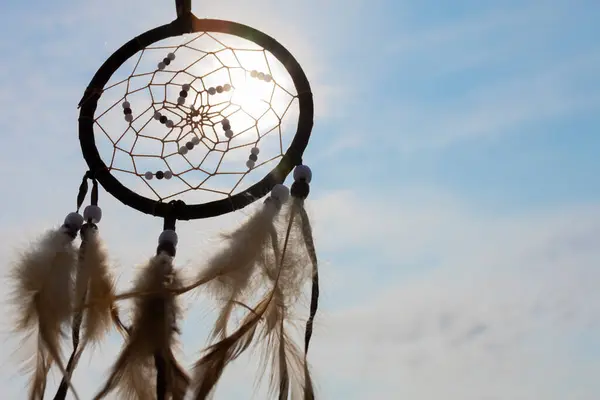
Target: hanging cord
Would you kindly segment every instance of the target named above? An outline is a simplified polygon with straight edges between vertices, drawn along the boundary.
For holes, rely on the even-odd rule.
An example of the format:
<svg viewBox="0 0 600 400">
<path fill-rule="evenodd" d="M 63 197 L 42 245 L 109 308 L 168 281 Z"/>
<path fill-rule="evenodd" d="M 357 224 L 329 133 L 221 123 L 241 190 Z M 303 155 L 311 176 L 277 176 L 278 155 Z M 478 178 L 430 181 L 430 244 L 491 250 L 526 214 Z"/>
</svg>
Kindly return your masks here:
<svg viewBox="0 0 600 400">
<path fill-rule="evenodd" d="M 304 201 L 308 196 L 310 192 L 310 182 L 312 178 L 312 173 L 309 167 L 301 164 L 294 169 L 294 182 L 291 187 L 291 195 L 300 202 L 299 213 L 300 214 L 302 235 L 312 266 L 312 284 L 310 310 L 309 318 L 306 323 L 305 332 L 305 352 L 304 356 L 305 378 L 305 383 L 304 400 L 314 400 L 314 393 L 308 368 L 308 352 L 313 330 L 314 320 L 318 310 L 319 290 L 319 285 L 318 262 L 313 238 L 312 229 L 308 215 L 304 207 Z"/>
<path fill-rule="evenodd" d="M 157 255 L 164 253 L 174 258 L 176 254 L 176 246 L 177 242 L 175 238 L 176 236 L 176 210 L 184 204 L 182 201 L 174 201 L 170 203 L 169 212 L 164 220 L 163 228 L 163 232 L 160 237 L 158 246 L 156 252 Z M 167 363 L 162 353 L 158 351 L 154 353 L 154 360 L 157 374 L 156 381 L 156 396 L 157 400 L 165 400 L 167 395 Z"/>
<path fill-rule="evenodd" d="M 192 21 L 191 4 L 192 0 L 175 0 L 177 16 L 177 19 L 183 21 L 186 32 L 192 32 Z"/>
<path fill-rule="evenodd" d="M 84 250 L 86 246 L 88 235 L 91 229 L 98 230 L 94 222 L 99 222 L 101 211 L 98 206 L 98 184 L 95 178 L 94 179 L 90 170 L 84 176 L 77 195 L 77 211 L 79 211 L 85 199 L 88 189 L 88 180 L 91 179 L 93 183 L 91 195 L 91 205 L 84 210 L 84 219 L 85 223 L 81 228 L 80 232 L 81 238 L 81 243 L 78 257 L 80 262 L 85 257 Z M 80 338 L 80 332 L 83 319 L 83 310 L 78 310 L 73 317 L 72 328 L 72 340 L 73 350 L 67 364 L 66 371 L 68 376 L 63 376 L 56 394 L 53 400 L 65 400 L 68 389 L 67 377 L 69 379 L 81 354 L 78 350 Z M 85 291 L 82 295 L 87 297 L 87 286 Z"/>
</svg>

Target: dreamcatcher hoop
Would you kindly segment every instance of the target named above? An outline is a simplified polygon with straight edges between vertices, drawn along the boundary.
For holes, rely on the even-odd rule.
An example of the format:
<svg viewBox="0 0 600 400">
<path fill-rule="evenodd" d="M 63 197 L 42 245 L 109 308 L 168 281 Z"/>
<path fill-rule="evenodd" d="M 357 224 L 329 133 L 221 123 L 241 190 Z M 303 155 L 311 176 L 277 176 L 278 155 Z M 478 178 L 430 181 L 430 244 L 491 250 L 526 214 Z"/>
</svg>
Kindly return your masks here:
<svg viewBox="0 0 600 400">
<path fill-rule="evenodd" d="M 199 19 L 191 11 L 191 0 L 176 0 L 178 17 L 170 23 L 150 30 L 129 41 L 111 55 L 98 70 L 87 87 L 79 104 L 80 109 L 79 122 L 79 138 L 83 155 L 92 173 L 105 190 L 126 205 L 144 213 L 164 218 L 168 217 L 177 220 L 190 220 L 214 217 L 241 209 L 266 195 L 275 185 L 283 182 L 295 166 L 302 164 L 302 155 L 308 144 L 313 126 L 314 112 L 313 98 L 309 82 L 299 63 L 287 49 L 272 37 L 249 26 L 234 22 L 215 19 Z M 170 204 L 145 197 L 124 186 L 111 172 L 101 157 L 95 142 L 94 121 L 95 112 L 104 87 L 111 77 L 122 65 L 139 51 L 154 43 L 173 37 L 196 32 L 224 33 L 240 37 L 255 43 L 271 53 L 285 68 L 293 81 L 297 94 L 299 109 L 299 115 L 296 133 L 289 147 L 278 164 L 263 179 L 241 192 L 220 200 L 199 204 L 184 204 L 179 201 L 176 208 Z"/>
</svg>

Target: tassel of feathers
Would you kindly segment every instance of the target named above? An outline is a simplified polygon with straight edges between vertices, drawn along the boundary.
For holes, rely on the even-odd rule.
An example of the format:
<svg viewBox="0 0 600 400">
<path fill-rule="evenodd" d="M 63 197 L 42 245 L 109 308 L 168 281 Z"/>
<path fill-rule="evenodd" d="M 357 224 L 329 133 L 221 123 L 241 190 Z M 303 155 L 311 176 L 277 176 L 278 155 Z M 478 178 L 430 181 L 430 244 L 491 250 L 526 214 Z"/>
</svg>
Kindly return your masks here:
<svg viewBox="0 0 600 400">
<path fill-rule="evenodd" d="M 262 366 L 265 371 L 270 366 L 271 376 L 271 392 L 279 391 L 278 400 L 287 400 L 291 394 L 294 399 L 314 400 L 315 395 L 307 359 L 307 353 L 314 319 L 317 309 L 319 288 L 318 281 L 317 258 L 309 219 L 303 204 L 310 191 L 309 184 L 311 177 L 311 170 L 302 164 L 294 172 L 295 181 L 291 187 L 292 202 L 288 212 L 284 246 L 285 256 L 279 265 L 268 261 L 264 263 L 265 276 L 275 285 L 275 300 L 266 314 L 261 339 L 264 345 Z M 312 276 L 312 289 L 310 311 L 310 316 L 306 324 L 304 356 L 286 331 L 286 326 L 290 321 L 290 312 L 299 299 L 304 285 Z M 272 266 L 276 266 L 280 269 L 277 273 Z"/>
<path fill-rule="evenodd" d="M 47 233 L 40 242 L 24 254 L 13 270 L 13 277 L 16 287 L 13 300 L 18 310 L 18 319 L 16 323 L 16 330 L 21 333 L 33 335 L 37 327 L 37 351 L 29 398 L 35 400 L 43 398 L 47 374 L 53 362 L 66 377 L 66 370 L 61 360 L 60 341 L 65 325 L 69 324 L 72 308 L 73 273 L 76 261 L 76 251 L 72 243 L 83 223 L 83 217 L 77 213 L 71 213 L 66 218 L 62 227 Z M 67 381 L 77 399 L 78 397 L 71 384 Z"/>
<path fill-rule="evenodd" d="M 110 273 L 106 253 L 101 242 L 95 223 L 99 222 L 101 215 L 101 209 L 95 205 L 87 207 L 84 211 L 84 216 L 88 221 L 81 229 L 81 244 L 79 252 L 75 285 L 75 306 L 72 331 L 73 350 L 67 365 L 68 376 L 64 377 L 53 400 L 64 400 L 67 392 L 67 382 L 77 365 L 78 361 L 87 345 L 99 342 L 109 330 L 116 315 L 116 311 L 112 305 L 112 299 L 114 295 L 114 281 Z M 82 309 L 87 299 L 96 299 L 89 308 Z M 83 324 L 83 337 L 79 339 L 82 326 Z"/>
<path fill-rule="evenodd" d="M 256 260 L 261 282 L 268 284 L 272 288 L 252 311 L 244 318 L 238 329 L 207 349 L 205 355 L 196 363 L 195 374 L 195 388 L 194 399 L 199 400 L 206 399 L 217 383 L 225 367 L 250 347 L 253 341 L 264 345 L 263 354 L 263 369 L 271 369 L 271 392 L 279 391 L 278 400 L 288 400 L 290 392 L 298 399 L 302 393 L 313 393 L 312 382 L 299 347 L 293 341 L 287 327 L 290 321 L 291 309 L 301 295 L 302 287 L 310 273 L 305 267 L 308 263 L 303 242 L 299 239 L 302 235 L 299 228 L 302 224 L 301 204 L 295 199 L 290 209 L 289 218 L 282 235 L 278 235 L 274 225 L 268 232 L 270 240 L 262 249 L 260 258 Z M 281 236 L 283 244 L 278 243 Z"/>
<path fill-rule="evenodd" d="M 174 253 L 174 244 L 170 252 L 161 251 L 149 261 L 148 265 L 142 270 L 135 283 L 135 291 L 153 294 L 135 298 L 134 315 L 128 339 L 113 368 L 110 377 L 101 391 L 96 395 L 95 399 L 102 399 L 112 390 L 117 389 L 123 399 L 162 399 L 183 400 L 189 383 L 189 378 L 181 366 L 177 363 L 172 349 L 178 329 L 176 325 L 180 312 L 174 293 L 169 288 L 181 288 L 181 282 L 173 267 L 172 260 Z M 155 379 L 156 385 L 151 384 Z"/>
</svg>

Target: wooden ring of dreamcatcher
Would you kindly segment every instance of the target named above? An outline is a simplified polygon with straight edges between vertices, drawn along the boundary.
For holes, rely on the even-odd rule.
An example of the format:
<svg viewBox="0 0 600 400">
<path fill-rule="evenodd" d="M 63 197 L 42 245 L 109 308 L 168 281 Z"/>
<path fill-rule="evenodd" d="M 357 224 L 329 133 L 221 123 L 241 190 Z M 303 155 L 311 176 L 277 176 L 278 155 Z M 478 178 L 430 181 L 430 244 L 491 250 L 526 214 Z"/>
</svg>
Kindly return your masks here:
<svg viewBox="0 0 600 400">
<path fill-rule="evenodd" d="M 79 130 L 79 138 L 83 155 L 93 175 L 106 191 L 126 205 L 144 213 L 160 217 L 168 217 L 177 220 L 189 220 L 213 217 L 228 213 L 242 208 L 267 194 L 276 184 L 282 183 L 294 167 L 302 163 L 302 155 L 309 141 L 313 124 L 314 110 L 312 94 L 309 82 L 300 65 L 288 50 L 273 38 L 251 27 L 233 22 L 214 19 L 199 19 L 189 12 L 180 14 L 177 19 L 170 23 L 150 30 L 129 41 L 110 56 L 98 70 L 87 87 L 80 103 Z M 124 186 L 112 173 L 100 156 L 94 137 L 94 115 L 104 87 L 115 72 L 129 59 L 141 50 L 152 44 L 168 38 L 196 32 L 223 33 L 240 37 L 253 42 L 269 52 L 284 66 L 291 78 L 297 93 L 299 113 L 296 133 L 289 147 L 279 162 L 263 179 L 246 189 L 227 198 L 200 204 L 180 204 L 174 208 L 170 204 L 145 197 Z"/>
</svg>

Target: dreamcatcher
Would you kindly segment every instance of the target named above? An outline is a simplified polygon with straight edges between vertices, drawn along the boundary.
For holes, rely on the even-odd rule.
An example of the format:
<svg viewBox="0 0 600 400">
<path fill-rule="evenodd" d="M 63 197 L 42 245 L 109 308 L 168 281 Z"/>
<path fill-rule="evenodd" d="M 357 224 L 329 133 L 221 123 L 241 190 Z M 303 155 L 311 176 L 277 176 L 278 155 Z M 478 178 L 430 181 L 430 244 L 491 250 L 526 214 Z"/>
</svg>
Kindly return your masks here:
<svg viewBox="0 0 600 400">
<path fill-rule="evenodd" d="M 191 12 L 190 0 L 176 1 L 177 19 L 134 38 L 111 55 L 94 76 L 80 101 L 79 138 L 88 169 L 79 188 L 76 211 L 69 213 L 60 228 L 50 231 L 14 265 L 15 299 L 19 312 L 17 330 L 35 335 L 37 342 L 29 399 L 42 399 L 49 369 L 55 365 L 62 373 L 62 381 L 54 399 L 64 399 L 69 390 L 78 397 L 70 378 L 86 346 L 101 341 L 105 333 L 114 328 L 120 330 L 125 343 L 96 399 L 116 391 L 125 399 L 183 399 L 187 394 L 198 400 L 209 397 L 226 366 L 251 347 L 262 346 L 264 362 L 271 370 L 271 386 L 280 400 L 291 397 L 315 398 L 306 355 L 318 302 L 317 260 L 309 220 L 303 204 L 309 193 L 311 170 L 301 162 L 313 126 L 313 102 L 309 83 L 299 64 L 281 44 L 255 29 L 233 22 L 196 18 Z M 141 212 L 164 219 L 155 255 L 149 260 L 127 293 L 116 293 L 98 230 L 103 215 L 98 201 L 99 185 L 121 202 Z M 216 217 L 242 208 L 266 196 L 262 205 L 236 230 L 224 236 L 226 246 L 197 269 L 194 281 L 185 282 L 173 264 L 177 246 L 176 221 Z M 221 300 L 219 314 L 211 336 L 213 343 L 205 350 L 189 374 L 173 354 L 180 315 L 178 296 L 194 289 L 217 294 Z M 301 293 L 304 284 L 312 281 L 312 296 L 303 349 L 292 339 L 288 327 L 289 313 Z M 134 300 L 134 313 L 129 325 L 119 319 L 118 302 L 125 299 Z M 71 357 L 62 360 L 63 335 L 71 329 Z M 289 190 L 283 183 L 293 170 L 293 182 Z M 240 310 L 245 315 L 238 324 L 231 317 Z M 89 190 L 89 204 L 84 207 Z"/>
</svg>

